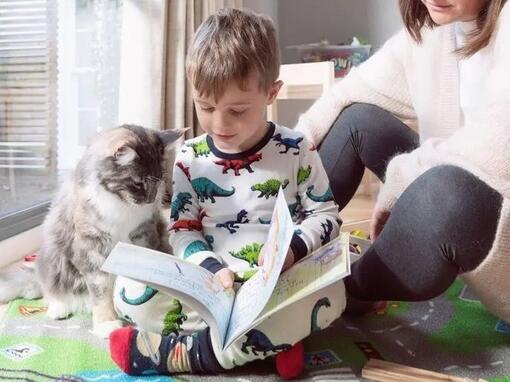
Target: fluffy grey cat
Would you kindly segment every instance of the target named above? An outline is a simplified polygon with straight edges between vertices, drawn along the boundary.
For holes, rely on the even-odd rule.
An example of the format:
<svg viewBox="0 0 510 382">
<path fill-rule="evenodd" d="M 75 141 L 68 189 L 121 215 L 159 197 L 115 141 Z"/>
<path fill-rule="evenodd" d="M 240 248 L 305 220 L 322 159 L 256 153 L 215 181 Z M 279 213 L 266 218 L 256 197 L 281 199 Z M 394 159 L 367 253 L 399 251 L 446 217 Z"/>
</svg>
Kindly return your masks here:
<svg viewBox="0 0 510 382">
<path fill-rule="evenodd" d="M 76 312 L 92 310 L 94 334 L 105 337 L 120 324 L 113 309 L 111 276 L 99 270 L 115 244 L 120 241 L 167 251 L 166 229 L 160 214 L 162 197 L 166 186 L 171 185 L 168 177 L 172 167 L 168 162 L 173 160 L 173 150 L 169 149 L 172 143 L 180 137 L 185 129 L 160 131 L 155 131 L 132 125 L 124 125 L 99 134 L 88 147 L 69 180 L 62 185 L 43 224 L 43 242 L 35 266 L 36 278 L 32 277 L 27 268 L 8 269 L 0 278 L 0 301 L 7 301 L 16 297 L 34 298 L 42 294 L 48 306 L 47 314 L 54 319 L 63 319 Z"/>
</svg>

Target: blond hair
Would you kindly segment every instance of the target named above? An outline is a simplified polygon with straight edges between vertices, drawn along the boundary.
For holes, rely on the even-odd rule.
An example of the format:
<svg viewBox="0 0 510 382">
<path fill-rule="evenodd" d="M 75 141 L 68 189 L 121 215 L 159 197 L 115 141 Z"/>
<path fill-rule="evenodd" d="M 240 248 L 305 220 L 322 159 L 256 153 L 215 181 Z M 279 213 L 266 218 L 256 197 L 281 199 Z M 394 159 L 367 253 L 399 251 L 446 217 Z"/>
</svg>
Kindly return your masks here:
<svg viewBox="0 0 510 382">
<path fill-rule="evenodd" d="M 216 100 L 222 96 L 229 83 L 235 81 L 241 89 L 244 89 L 249 76 L 253 74 L 257 75 L 260 89 L 268 91 L 279 76 L 280 58 L 279 48 L 275 28 L 270 18 L 250 11 L 226 8 L 210 16 L 200 25 L 195 34 L 187 56 L 186 73 L 194 88 L 202 95 L 208 96 L 212 94 Z"/>
<path fill-rule="evenodd" d="M 487 0 L 480 11 L 476 20 L 477 24 L 477 28 L 469 35 L 465 46 L 456 51 L 464 57 L 468 57 L 474 54 L 488 45 L 493 32 L 496 26 L 500 12 L 507 0 Z M 423 3 L 418 0 L 399 0 L 400 11 L 406 28 L 415 41 L 422 42 L 421 30 L 424 26 L 432 28 L 436 26 Z"/>
</svg>

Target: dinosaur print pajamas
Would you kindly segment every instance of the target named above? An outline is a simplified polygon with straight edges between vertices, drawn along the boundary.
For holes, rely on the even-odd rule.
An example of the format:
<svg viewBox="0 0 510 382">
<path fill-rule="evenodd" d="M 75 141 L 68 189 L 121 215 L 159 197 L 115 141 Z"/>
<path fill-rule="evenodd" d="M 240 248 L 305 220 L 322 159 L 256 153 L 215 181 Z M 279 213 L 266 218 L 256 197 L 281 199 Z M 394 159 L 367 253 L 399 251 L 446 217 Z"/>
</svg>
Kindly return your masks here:
<svg viewBox="0 0 510 382">
<path fill-rule="evenodd" d="M 214 273 L 223 267 L 227 267 L 237 274 L 256 269 L 260 249 L 268 234 L 270 221 L 279 189 L 283 189 L 295 226 L 295 230 L 291 245 L 297 261 L 338 235 L 340 222 L 327 177 L 315 147 L 299 133 L 287 128 L 269 123 L 266 135 L 256 146 L 242 153 L 225 153 L 215 146 L 213 140 L 205 134 L 185 142 L 178 153 L 173 172 L 174 186 L 169 229 L 171 246 L 175 255 L 208 269 Z M 215 352 L 219 362 L 226 368 L 269 356 L 286 349 L 319 328 L 324 328 L 341 315 L 345 305 L 344 283 L 338 282 L 279 312 L 240 339 L 225 353 Z M 146 312 L 144 316 L 154 317 L 159 322 L 161 318 Z M 189 312 L 183 307 L 187 317 L 192 317 L 194 312 Z"/>
</svg>

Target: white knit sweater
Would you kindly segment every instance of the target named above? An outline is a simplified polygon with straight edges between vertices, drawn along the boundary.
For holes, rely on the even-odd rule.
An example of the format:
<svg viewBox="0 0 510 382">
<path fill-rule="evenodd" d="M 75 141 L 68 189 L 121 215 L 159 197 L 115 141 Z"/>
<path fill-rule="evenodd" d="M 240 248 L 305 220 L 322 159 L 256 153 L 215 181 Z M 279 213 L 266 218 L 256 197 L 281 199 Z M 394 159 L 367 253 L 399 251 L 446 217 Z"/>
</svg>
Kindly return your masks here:
<svg viewBox="0 0 510 382">
<path fill-rule="evenodd" d="M 336 84 L 304 114 L 300 118 L 296 129 L 302 132 L 315 144 L 321 141 L 342 109 L 355 102 L 370 103 L 381 107 L 408 123 L 418 123 L 421 146 L 411 153 L 398 155 L 388 164 L 385 182 L 378 197 L 377 206 L 391 210 L 395 202 L 410 183 L 429 168 L 442 164 L 453 164 L 468 170 L 502 194 L 504 199 L 495 241 L 488 257 L 476 270 L 464 275 L 465 280 L 471 285 L 488 308 L 510 323 L 510 45 L 510 1 L 504 7 L 500 15 L 497 27 L 488 46 L 476 54 L 482 54 L 480 70 L 486 76 L 484 88 L 479 91 L 479 107 L 462 124 L 459 100 L 459 57 L 455 52 L 455 28 L 452 24 L 423 31 L 423 42 L 417 45 L 404 29 L 392 38 L 364 64 L 352 70 L 346 78 Z"/>
</svg>

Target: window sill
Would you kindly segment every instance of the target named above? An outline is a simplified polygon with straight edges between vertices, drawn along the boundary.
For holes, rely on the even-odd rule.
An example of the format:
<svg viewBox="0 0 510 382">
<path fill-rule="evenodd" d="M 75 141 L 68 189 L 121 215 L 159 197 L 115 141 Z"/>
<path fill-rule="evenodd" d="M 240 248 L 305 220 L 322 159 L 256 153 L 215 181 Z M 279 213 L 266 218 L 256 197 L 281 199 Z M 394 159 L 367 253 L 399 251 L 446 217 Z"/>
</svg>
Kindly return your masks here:
<svg viewBox="0 0 510 382">
<path fill-rule="evenodd" d="M 24 209 L 21 209 L 0 218 L 0 242 L 27 231 L 32 228 L 41 225 L 50 207 L 50 201 L 44 201 L 46 202 L 39 203 Z"/>
<path fill-rule="evenodd" d="M 40 225 L 11 237 L 0 242 L 0 268 L 6 265 L 21 259 L 25 256 L 38 250 L 42 243 L 42 228 Z"/>
</svg>

